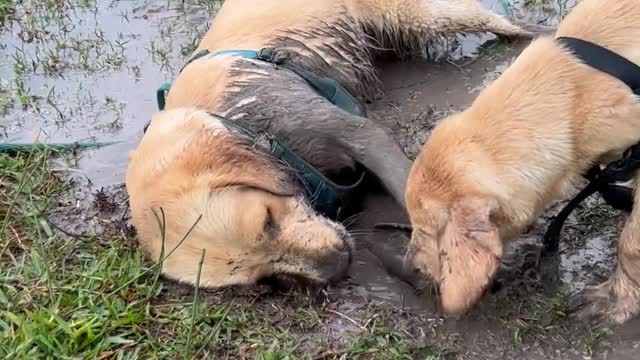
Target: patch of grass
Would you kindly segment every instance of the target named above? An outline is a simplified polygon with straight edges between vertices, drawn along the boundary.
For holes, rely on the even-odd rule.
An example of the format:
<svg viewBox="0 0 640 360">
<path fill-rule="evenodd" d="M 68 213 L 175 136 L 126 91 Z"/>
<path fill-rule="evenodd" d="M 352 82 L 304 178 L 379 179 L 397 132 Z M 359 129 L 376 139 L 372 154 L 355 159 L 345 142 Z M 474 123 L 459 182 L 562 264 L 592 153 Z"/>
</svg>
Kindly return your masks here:
<svg viewBox="0 0 640 360">
<path fill-rule="evenodd" d="M 14 61 L 18 55 L 22 66 L 21 72 L 25 74 L 36 73 L 48 76 L 59 76 L 68 70 L 80 70 L 93 73 L 120 69 L 126 62 L 126 46 L 135 35 L 121 33 L 107 34 L 101 25 L 98 18 L 100 11 L 95 1 L 85 0 L 74 2 L 55 0 L 33 0 L 21 2 L 15 6 L 16 17 L 15 26 L 18 37 L 21 41 L 21 45 L 14 55 Z"/>
<path fill-rule="evenodd" d="M 570 311 L 567 305 L 571 295 L 559 290 L 555 295 L 547 296 L 540 294 L 531 295 L 531 291 L 526 298 L 522 298 L 523 294 L 502 297 L 496 301 L 499 316 L 510 332 L 513 344 L 517 346 L 539 346 L 543 347 L 554 342 L 572 344 L 568 346 L 581 352 L 588 358 L 596 354 L 600 354 L 610 347 L 609 338 L 612 333 L 609 329 L 592 327 L 588 322 L 575 321 L 570 315 Z"/>
<path fill-rule="evenodd" d="M 534 289 L 527 289 L 526 293 L 520 294 L 513 293 L 498 297 L 496 301 L 497 314 L 511 332 L 512 339 L 514 344 L 519 345 L 528 343 L 543 342 L 547 339 L 550 331 L 558 332 L 558 334 L 568 332 L 567 329 L 570 325 L 567 321 L 567 313 L 566 304 L 568 299 L 566 294 L 560 292 L 550 298 L 541 294 L 531 295 Z M 526 295 L 526 299 L 521 298 Z"/>
<path fill-rule="evenodd" d="M 15 0 L 0 0 L 0 26 L 3 25 L 7 18 L 11 13 L 13 13 L 14 8 L 14 4 L 13 1 Z"/>
<path fill-rule="evenodd" d="M 442 354 L 435 352 L 429 347 L 421 347 L 417 346 L 407 338 L 407 336 L 394 331 L 383 322 L 374 321 L 368 333 L 361 335 L 348 349 L 345 353 L 349 359 L 398 359 L 418 359 L 433 360 L 440 359 Z"/>
<path fill-rule="evenodd" d="M 608 337 L 612 334 L 611 330 L 604 328 L 591 328 L 585 337 L 584 342 L 583 349 L 583 353 L 585 357 L 590 358 L 596 353 L 595 351 L 596 349 L 609 348 L 610 344 L 608 341 Z"/>
<path fill-rule="evenodd" d="M 147 50 L 151 56 L 153 62 L 160 65 L 160 69 L 162 70 L 166 68 L 170 68 L 170 59 L 171 49 L 170 45 L 160 44 L 156 43 L 155 41 L 151 41 L 149 48 Z"/>
<path fill-rule="evenodd" d="M 527 7 L 538 7 L 550 4 L 553 1 L 551 0 L 526 0 L 523 4 Z"/>
<path fill-rule="evenodd" d="M 4 115 L 8 109 L 12 106 L 14 101 L 8 89 L 8 85 L 3 81 L 0 81 L 0 115 Z"/>
</svg>

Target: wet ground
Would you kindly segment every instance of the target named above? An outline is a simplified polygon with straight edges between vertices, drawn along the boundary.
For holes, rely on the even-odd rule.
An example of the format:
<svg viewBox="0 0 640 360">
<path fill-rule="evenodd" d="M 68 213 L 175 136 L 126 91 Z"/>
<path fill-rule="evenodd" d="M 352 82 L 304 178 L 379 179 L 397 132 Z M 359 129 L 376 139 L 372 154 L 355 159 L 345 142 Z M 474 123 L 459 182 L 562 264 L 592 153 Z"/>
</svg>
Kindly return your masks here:
<svg viewBox="0 0 640 360">
<path fill-rule="evenodd" d="M 0 121 L 0 142 L 30 142 L 37 138 L 47 142 L 94 141 L 116 141 L 120 143 L 94 151 L 84 152 L 73 169 L 60 165 L 59 170 L 75 178 L 81 185 L 68 201 L 71 213 L 59 215 L 59 223 L 69 233 L 100 232 L 114 224 L 113 217 L 101 218 L 100 213 L 113 213 L 111 206 L 119 206 L 118 219 L 125 219 L 123 183 L 128 153 L 139 142 L 143 126 L 157 109 L 154 92 L 161 83 L 172 79 L 209 25 L 209 16 L 220 4 L 212 1 L 81 1 L 72 6 L 63 0 L 24 1 L 15 17 L 20 21 L 8 22 L 0 36 L 0 110 L 5 112 Z M 640 355 L 640 322 L 635 321 L 610 334 L 579 323 L 566 316 L 566 296 L 546 292 L 536 275 L 530 272 L 529 254 L 536 251 L 548 219 L 558 208 L 554 208 L 526 234 L 512 244 L 504 271 L 504 286 L 470 314 L 460 319 L 444 319 L 437 313 L 432 294 L 419 295 L 409 286 L 388 273 L 377 255 L 400 259 L 407 239 L 401 232 L 370 232 L 377 221 L 406 222 L 403 212 L 385 195 L 373 195 L 366 199 L 363 212 L 354 228 L 358 235 L 358 253 L 348 279 L 331 291 L 340 296 L 340 311 L 359 313 L 363 304 L 380 303 L 400 311 L 399 324 L 420 328 L 425 337 L 455 351 L 461 358 L 524 358 L 528 359 L 602 357 L 609 359 L 633 359 Z M 472 36 L 449 44 L 453 51 L 445 53 L 438 63 L 417 59 L 406 62 L 388 62 L 379 64 L 387 95 L 370 107 L 372 116 L 392 128 L 408 156 L 413 158 L 435 124 L 448 114 L 464 109 L 487 83 L 496 78 L 527 44 L 523 42 L 507 44 L 488 34 L 482 37 Z M 563 294 L 574 292 L 608 274 L 614 264 L 619 218 L 597 199 L 591 199 L 570 218 L 565 228 L 561 250 L 560 273 Z M 552 25 L 570 9 L 571 1 L 503 1 L 482 1 L 494 10 L 518 18 Z M 337 327 L 334 332 L 330 337 L 338 339 L 344 327 Z M 104 188 L 111 195 L 101 198 L 99 190 Z M 77 220 L 66 225 L 64 217 Z"/>
<path fill-rule="evenodd" d="M 37 138 L 42 142 L 95 141 L 118 141 L 119 143 L 91 153 L 87 152 L 80 161 L 79 168 L 98 187 L 122 183 L 125 173 L 128 153 L 140 139 L 143 126 L 157 109 L 155 93 L 158 86 L 174 78 L 182 63 L 195 47 L 196 42 L 208 28 L 210 15 L 221 5 L 214 1 L 90 1 L 70 2 L 54 0 L 26 1 L 15 16 L 21 21 L 8 23 L 0 38 L 1 47 L 0 64 L 1 88 L 13 91 L 17 96 L 13 106 L 3 118 L 0 129 L 0 142 L 30 142 Z"/>
</svg>

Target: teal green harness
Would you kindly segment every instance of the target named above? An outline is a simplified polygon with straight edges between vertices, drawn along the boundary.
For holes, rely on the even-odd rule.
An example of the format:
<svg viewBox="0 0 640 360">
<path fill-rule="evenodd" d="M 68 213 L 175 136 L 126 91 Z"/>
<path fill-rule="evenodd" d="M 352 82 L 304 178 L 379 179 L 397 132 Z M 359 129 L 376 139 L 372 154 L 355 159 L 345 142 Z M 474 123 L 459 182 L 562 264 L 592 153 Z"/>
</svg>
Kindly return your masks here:
<svg viewBox="0 0 640 360">
<path fill-rule="evenodd" d="M 354 184 L 347 186 L 339 185 L 325 177 L 322 173 L 292 151 L 270 134 L 258 134 L 242 126 L 235 122 L 216 114 L 210 114 L 222 122 L 224 126 L 247 137 L 256 144 L 260 144 L 262 139 L 267 141 L 262 147 L 271 155 L 291 169 L 301 184 L 309 201 L 317 212 L 331 219 L 338 219 L 341 210 L 352 199 L 363 180 L 365 173 L 363 172 Z M 292 71 L 302 78 L 319 94 L 338 107 L 350 113 L 360 116 L 365 116 L 364 107 L 345 89 L 333 79 L 318 76 L 295 65 L 287 62 L 289 54 L 275 51 L 271 48 L 266 48 L 259 51 L 247 50 L 229 50 L 217 52 L 212 54 L 207 50 L 200 51 L 189 60 L 181 70 L 195 60 L 206 56 L 210 58 L 223 55 L 236 55 L 244 58 L 259 60 L 275 64 Z M 164 110 L 166 96 L 171 87 L 170 83 L 165 83 L 157 91 L 156 97 L 159 109 Z"/>
<path fill-rule="evenodd" d="M 287 61 L 291 55 L 285 51 L 277 51 L 273 48 L 264 48 L 259 51 L 249 50 L 228 50 L 211 53 L 207 50 L 203 50 L 194 55 L 183 67 L 180 72 L 187 66 L 194 61 L 203 57 L 212 58 L 224 55 L 234 55 L 249 59 L 259 60 L 274 64 L 290 70 L 302 78 L 319 94 L 338 107 L 350 113 L 360 116 L 366 116 L 365 108 L 345 89 L 335 80 L 325 77 L 318 76 Z M 166 102 L 165 98 L 172 84 L 164 83 L 157 91 L 156 97 L 159 109 L 164 110 Z"/>
<path fill-rule="evenodd" d="M 256 145 L 260 143 L 266 152 L 267 152 L 291 169 L 303 188 L 308 199 L 316 211 L 321 214 L 332 219 L 336 219 L 340 216 L 340 211 L 344 206 L 352 197 L 356 188 L 362 183 L 365 174 L 364 171 L 353 185 L 347 186 L 339 185 L 325 177 L 323 174 L 299 156 L 290 150 L 276 138 L 268 134 L 259 135 L 235 122 L 234 122 L 215 114 L 209 114 L 219 120 L 229 129 L 238 132 L 252 140 Z M 266 140 L 265 145 L 261 143 L 261 140 Z"/>
</svg>

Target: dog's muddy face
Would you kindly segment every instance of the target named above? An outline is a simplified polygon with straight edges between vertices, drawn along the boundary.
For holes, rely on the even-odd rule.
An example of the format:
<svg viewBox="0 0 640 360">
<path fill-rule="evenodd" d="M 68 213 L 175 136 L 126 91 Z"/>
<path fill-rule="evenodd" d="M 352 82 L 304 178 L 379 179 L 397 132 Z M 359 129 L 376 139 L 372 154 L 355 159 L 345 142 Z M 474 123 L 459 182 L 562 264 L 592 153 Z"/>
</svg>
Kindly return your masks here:
<svg viewBox="0 0 640 360">
<path fill-rule="evenodd" d="M 491 281 L 500 263 L 502 255 L 502 245 L 497 230 L 490 220 L 490 209 L 483 199 L 468 198 L 457 201 L 448 212 L 436 209 L 432 215 L 427 214 L 433 209 L 410 209 L 413 226 L 413 231 L 409 248 L 405 257 L 405 266 L 430 278 L 439 284 L 442 309 L 448 313 L 463 313 L 480 300 Z"/>
<path fill-rule="evenodd" d="M 315 213 L 288 173 L 266 154 L 262 153 L 228 130 L 214 118 L 201 111 L 179 109 L 161 112 L 153 120 L 138 147 L 131 155 L 126 183 L 129 194 L 133 220 L 141 247 L 150 259 L 158 260 L 162 253 L 169 256 L 163 262 L 162 274 L 180 281 L 195 284 L 201 257 L 204 251 L 200 280 L 200 286 L 218 286 L 252 284 L 269 277 L 281 274 L 322 283 L 342 277 L 349 268 L 354 243 L 344 227 Z"/>
<path fill-rule="evenodd" d="M 317 282 L 337 280 L 345 274 L 350 264 L 353 250 L 353 241 L 343 225 L 331 221 L 319 215 L 308 205 L 308 201 L 303 196 L 280 196 L 255 188 L 226 188 L 213 196 L 220 212 L 209 213 L 206 221 L 213 226 L 201 229 L 197 235 L 203 237 L 197 240 L 205 243 L 213 235 L 226 240 L 220 245 L 225 247 L 227 257 L 219 262 L 230 279 L 239 275 L 242 282 L 253 283 L 266 277 L 282 274 Z M 234 251 L 241 256 L 233 256 Z"/>
<path fill-rule="evenodd" d="M 413 229 L 410 243 L 405 258 L 405 266 L 408 271 L 415 271 L 439 285 L 442 309 L 447 313 L 463 313 L 479 301 L 490 284 L 502 258 L 502 243 L 495 218 L 498 208 L 497 202 L 490 198 L 461 191 L 464 187 L 454 176 L 455 168 L 438 166 L 438 162 L 447 162 L 435 151 L 431 152 L 426 148 L 413 165 L 407 187 L 407 206 Z M 444 174 L 440 169 L 446 169 Z"/>
</svg>

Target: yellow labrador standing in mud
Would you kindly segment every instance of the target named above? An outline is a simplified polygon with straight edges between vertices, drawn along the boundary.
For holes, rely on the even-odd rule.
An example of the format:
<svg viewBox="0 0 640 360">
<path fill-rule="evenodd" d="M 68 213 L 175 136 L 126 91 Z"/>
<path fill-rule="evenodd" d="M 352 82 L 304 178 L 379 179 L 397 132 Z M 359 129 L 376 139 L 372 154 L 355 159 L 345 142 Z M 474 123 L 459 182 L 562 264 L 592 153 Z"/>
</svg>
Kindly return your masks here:
<svg viewBox="0 0 640 360">
<path fill-rule="evenodd" d="M 388 131 L 365 117 L 361 100 L 374 97 L 381 89 L 372 62 L 372 50 L 388 47 L 401 52 L 423 48 L 438 36 L 466 32 L 485 32 L 530 37 L 531 33 L 490 12 L 473 0 L 317 0 L 226 0 L 190 61 L 186 64 L 166 95 L 166 108 L 154 116 L 137 148 L 131 154 L 126 180 L 134 224 L 140 244 L 150 259 L 159 259 L 162 254 L 168 255 L 161 268 L 166 276 L 184 282 L 195 284 L 201 252 L 205 251 L 200 280 L 202 286 L 249 284 L 273 275 L 282 274 L 324 282 L 342 276 L 349 266 L 353 243 L 344 226 L 324 215 L 334 212 L 336 204 L 345 203 L 351 185 L 358 182 L 357 164 L 374 174 L 399 203 L 404 204 L 405 183 L 411 165 Z"/>
<path fill-rule="evenodd" d="M 450 313 L 461 313 L 479 301 L 502 259 L 504 242 L 514 237 L 535 219 L 552 201 L 569 197 L 585 172 L 594 165 L 607 163 L 621 157 L 624 151 L 640 141 L 640 101 L 632 88 L 625 83 L 629 77 L 637 81 L 640 75 L 634 64 L 640 64 L 640 0 L 583 0 L 561 23 L 554 38 L 546 37 L 535 40 L 501 76 L 481 93 L 468 109 L 445 120 L 434 130 L 412 168 L 407 186 L 407 205 L 413 227 L 412 238 L 405 262 L 439 283 L 443 310 Z M 622 323 L 640 313 L 640 192 L 636 191 L 633 209 L 619 238 L 617 270 L 607 281 L 585 291 L 579 314 L 605 322 Z M 619 55 L 635 70 L 616 77 L 592 64 L 612 62 Z M 608 49 L 609 55 L 588 54 L 597 47 Z M 609 71 L 621 71 L 619 57 Z M 585 41 L 595 45 L 587 45 L 587 50 L 575 50 Z M 640 178 L 636 171 L 635 184 Z"/>
</svg>

